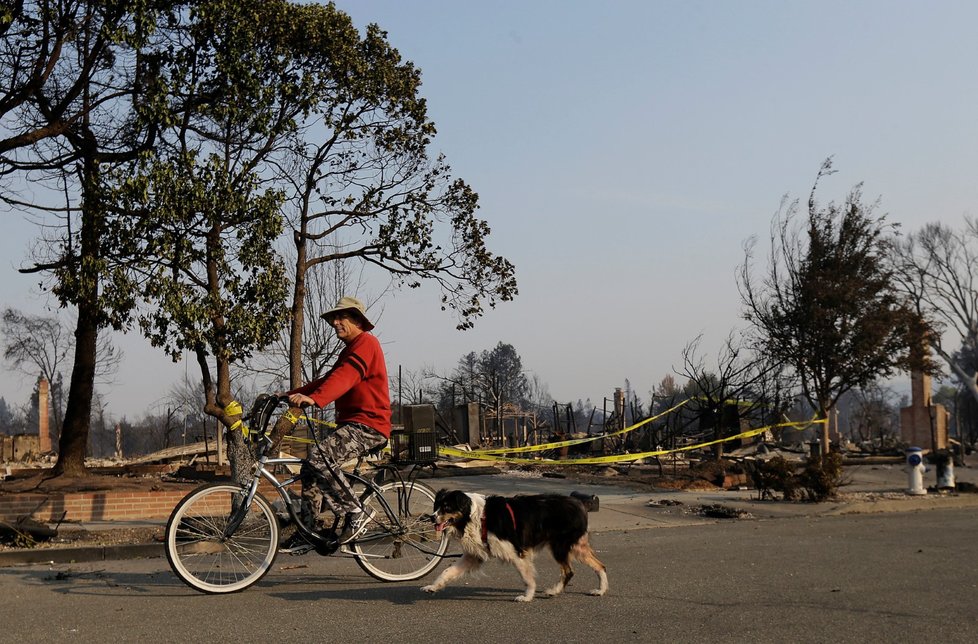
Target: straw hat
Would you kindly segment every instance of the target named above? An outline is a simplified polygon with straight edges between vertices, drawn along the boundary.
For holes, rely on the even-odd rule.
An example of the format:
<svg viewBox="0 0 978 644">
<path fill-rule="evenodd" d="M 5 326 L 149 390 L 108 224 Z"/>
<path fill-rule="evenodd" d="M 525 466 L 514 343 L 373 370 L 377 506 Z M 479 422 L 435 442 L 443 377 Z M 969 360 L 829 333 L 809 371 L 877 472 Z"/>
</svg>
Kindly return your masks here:
<svg viewBox="0 0 978 644">
<path fill-rule="evenodd" d="M 359 317 L 364 331 L 368 331 L 373 330 L 374 326 L 367 317 L 365 308 L 359 300 L 353 297 L 347 296 L 343 296 L 335 306 L 321 315 L 322 319 L 331 325 L 336 315 L 342 312 L 356 313 Z"/>
</svg>

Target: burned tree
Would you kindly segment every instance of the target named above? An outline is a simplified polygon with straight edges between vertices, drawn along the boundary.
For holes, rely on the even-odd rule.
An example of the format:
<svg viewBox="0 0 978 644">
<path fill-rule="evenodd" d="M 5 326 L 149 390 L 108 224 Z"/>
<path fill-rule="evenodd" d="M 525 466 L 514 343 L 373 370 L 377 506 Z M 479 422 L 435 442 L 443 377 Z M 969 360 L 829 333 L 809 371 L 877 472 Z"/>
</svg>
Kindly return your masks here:
<svg viewBox="0 0 978 644">
<path fill-rule="evenodd" d="M 892 229 L 884 217 L 873 214 L 878 204 L 864 204 L 860 185 L 851 190 L 843 203 L 820 207 L 815 197 L 819 180 L 832 173 L 831 158 L 823 163 L 809 197 L 806 218 L 799 223 L 798 201 L 784 200 L 772 227 L 768 270 L 759 277 L 753 273 L 754 238 L 746 243 L 746 260 L 740 269 L 739 284 L 746 319 L 751 325 L 758 350 L 789 368 L 798 379 L 803 396 L 822 419 L 826 418 L 842 394 L 910 366 L 910 338 L 917 318 L 896 289 L 886 236 Z M 827 424 L 822 429 L 823 456 L 828 453 L 829 440 Z"/>
<path fill-rule="evenodd" d="M 896 275 L 900 287 L 927 323 L 929 346 L 942 358 L 974 399 L 978 401 L 978 284 L 978 219 L 966 217 L 964 229 L 958 232 L 941 223 L 931 223 L 896 245 L 898 269 Z M 946 346 L 942 339 L 949 334 L 960 344 L 957 352 Z"/>
<path fill-rule="evenodd" d="M 718 355 L 715 370 L 708 367 L 699 352 L 701 337 L 697 337 L 683 349 L 683 366 L 677 373 L 689 379 L 685 389 L 692 398 L 686 408 L 699 416 L 699 426 L 712 432 L 711 441 L 720 441 L 740 433 L 741 420 L 759 416 L 762 411 L 770 407 L 769 390 L 772 369 L 769 363 L 759 359 L 733 335 L 729 335 Z M 717 461 L 722 457 L 724 442 L 715 444 L 713 450 Z"/>
</svg>

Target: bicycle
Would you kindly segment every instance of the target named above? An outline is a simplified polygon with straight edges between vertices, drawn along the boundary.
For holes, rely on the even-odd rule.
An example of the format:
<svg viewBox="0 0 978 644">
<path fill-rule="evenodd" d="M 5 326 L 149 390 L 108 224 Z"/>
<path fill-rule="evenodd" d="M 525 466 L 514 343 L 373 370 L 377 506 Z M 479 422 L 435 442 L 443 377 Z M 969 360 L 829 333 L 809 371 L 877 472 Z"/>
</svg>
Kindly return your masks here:
<svg viewBox="0 0 978 644">
<path fill-rule="evenodd" d="M 274 444 L 267 431 L 272 414 L 285 399 L 264 395 L 256 401 L 249 418 L 253 425 L 249 432 L 249 441 L 257 445 L 257 460 L 248 484 L 212 483 L 203 485 L 190 492 L 176 505 L 167 522 L 165 534 L 165 552 L 172 571 L 186 584 L 198 591 L 211 594 L 240 592 L 261 580 L 272 568 L 279 550 L 280 523 L 276 508 L 257 490 L 261 481 L 269 482 L 283 502 L 289 519 L 317 553 L 328 556 L 337 552 L 354 558 L 359 566 L 373 578 L 387 582 L 416 580 L 431 572 L 442 560 L 448 547 L 448 535 L 436 531 L 431 517 L 435 496 L 433 489 L 415 480 L 417 465 L 405 479 L 396 463 L 379 463 L 376 477 L 368 478 L 361 470 L 364 459 L 359 459 L 352 472 L 343 472 L 356 491 L 364 510 L 374 512 L 364 533 L 341 548 L 337 547 L 333 529 L 320 533 L 306 526 L 300 519 L 288 487 L 301 479 L 298 473 L 282 480 L 271 470 L 284 466 L 301 466 L 307 459 L 271 455 Z M 328 461 L 326 474 L 341 466 Z M 384 482 L 389 475 L 393 480 Z"/>
</svg>

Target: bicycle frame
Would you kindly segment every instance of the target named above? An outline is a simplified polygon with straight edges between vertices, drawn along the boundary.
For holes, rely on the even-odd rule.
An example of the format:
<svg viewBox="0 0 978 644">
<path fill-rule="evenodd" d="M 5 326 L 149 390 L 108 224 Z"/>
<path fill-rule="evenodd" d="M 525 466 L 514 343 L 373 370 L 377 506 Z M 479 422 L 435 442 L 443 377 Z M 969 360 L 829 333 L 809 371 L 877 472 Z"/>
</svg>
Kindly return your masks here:
<svg viewBox="0 0 978 644">
<path fill-rule="evenodd" d="M 225 538 L 233 534 L 245 516 L 252 503 L 262 478 L 271 484 L 276 490 L 297 530 L 319 549 L 335 550 L 335 542 L 306 526 L 294 510 L 288 489 L 289 486 L 301 480 L 300 474 L 281 481 L 269 468 L 278 465 L 301 465 L 309 463 L 307 459 L 296 457 L 269 457 L 265 452 L 271 446 L 266 436 L 262 436 L 266 444 L 259 459 L 255 464 L 252 480 L 245 490 L 245 497 L 243 503 L 231 518 L 224 532 Z M 380 502 L 393 525 L 402 527 L 397 512 L 385 499 L 376 483 L 360 474 L 359 470 L 362 458 L 353 471 L 343 473 L 347 478 L 364 486 L 366 490 L 361 497 L 372 492 Z M 397 467 L 383 466 L 382 472 L 392 472 L 401 484 L 405 483 L 403 477 Z M 335 477 L 336 464 L 327 462 L 325 466 L 328 474 Z M 398 498 L 398 502 L 406 507 L 409 499 Z M 415 476 L 409 476 L 408 483 L 412 481 Z"/>
<path fill-rule="evenodd" d="M 245 494 L 243 502 L 232 514 L 223 533 L 224 538 L 229 538 L 240 525 L 252 504 L 262 478 L 275 488 L 297 530 L 323 554 L 329 554 L 336 550 L 336 542 L 305 525 L 295 511 L 287 487 L 301 480 L 301 474 L 282 481 L 269 469 L 277 465 L 309 465 L 309 460 L 297 457 L 270 457 L 269 452 L 274 446 L 266 430 L 276 407 L 286 399 L 278 397 L 258 398 L 251 414 L 255 422 L 254 435 L 260 445 L 250 484 L 244 486 Z M 403 531 L 404 527 L 399 518 L 399 511 L 409 507 L 410 497 L 405 498 L 399 494 L 397 509 L 391 508 L 377 484 L 361 475 L 360 470 L 363 460 L 362 456 L 357 462 L 352 472 L 345 472 L 347 493 L 354 494 L 350 481 L 363 485 L 365 490 L 360 496 L 361 503 L 365 495 L 373 494 L 378 498 L 392 525 Z M 406 482 L 399 469 L 393 466 L 380 466 L 383 474 L 392 473 L 403 489 L 413 490 L 411 484 L 417 476 L 417 468 L 412 470 Z M 323 464 L 327 475 L 338 481 L 343 481 L 338 475 L 339 464 L 326 460 Z M 371 540 L 367 537 L 357 540 L 366 541 Z"/>
<path fill-rule="evenodd" d="M 262 395 L 257 398 L 249 418 L 256 424 L 245 433 L 256 460 L 236 482 L 214 482 L 197 487 L 176 504 L 167 522 L 164 551 L 177 578 L 196 590 L 211 594 L 238 592 L 260 581 L 271 569 L 280 550 L 280 527 L 285 515 L 268 501 L 275 496 L 258 490 L 261 485 L 274 487 L 297 533 L 309 543 L 309 548 L 289 549 L 294 555 L 312 550 L 325 557 L 338 551 L 337 519 L 322 532 L 302 522 L 300 508 L 290 487 L 312 475 L 315 485 L 322 485 L 321 477 L 333 477 L 369 517 L 369 525 L 356 524 L 358 537 L 338 552 L 353 558 L 368 575 L 381 581 L 412 581 L 430 573 L 447 555 L 448 537 L 435 529 L 430 513 L 437 493 L 417 480 L 421 465 L 402 472 L 398 463 L 377 462 L 377 473 L 360 471 L 365 459 L 359 457 L 350 473 L 324 454 L 325 463 L 277 453 L 277 443 L 267 431 L 273 411 L 285 400 L 281 397 Z M 288 466 L 293 471 L 283 472 L 277 466 Z"/>
</svg>

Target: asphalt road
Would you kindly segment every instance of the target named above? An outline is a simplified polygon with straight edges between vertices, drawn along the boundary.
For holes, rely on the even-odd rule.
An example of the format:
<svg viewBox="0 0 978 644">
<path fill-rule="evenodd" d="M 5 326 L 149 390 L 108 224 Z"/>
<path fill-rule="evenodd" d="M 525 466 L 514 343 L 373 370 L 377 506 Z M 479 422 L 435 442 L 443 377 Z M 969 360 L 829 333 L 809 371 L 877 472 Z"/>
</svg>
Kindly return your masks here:
<svg viewBox="0 0 978 644">
<path fill-rule="evenodd" d="M 97 642 L 222 641 L 431 642 L 971 642 L 978 641 L 978 516 L 974 508 L 939 508 L 925 511 L 839 516 L 803 516 L 773 519 L 733 520 L 659 528 L 611 529 L 597 532 L 592 539 L 609 572 L 610 592 L 600 599 L 584 594 L 596 583 L 593 574 L 581 565 L 565 596 L 522 604 L 511 601 L 522 588 L 516 570 L 498 564 L 487 566 L 486 573 L 431 596 L 418 590 L 422 582 L 386 584 L 370 579 L 352 561 L 314 556 L 280 557 L 274 570 L 259 584 L 234 596 L 203 596 L 186 587 L 170 572 L 164 559 L 22 566 L 0 569 L 0 642 Z M 558 574 L 547 554 L 537 557 L 541 588 Z"/>
</svg>

